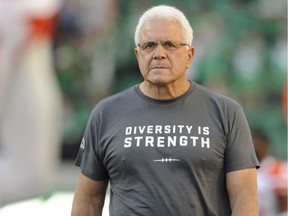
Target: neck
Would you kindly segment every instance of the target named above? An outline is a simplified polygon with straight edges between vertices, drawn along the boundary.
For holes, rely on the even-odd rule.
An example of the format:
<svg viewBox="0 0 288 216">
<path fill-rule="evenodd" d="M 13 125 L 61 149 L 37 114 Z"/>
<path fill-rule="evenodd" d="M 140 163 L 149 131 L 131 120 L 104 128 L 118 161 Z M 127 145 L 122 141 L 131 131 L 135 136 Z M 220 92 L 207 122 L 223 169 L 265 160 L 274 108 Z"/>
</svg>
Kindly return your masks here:
<svg viewBox="0 0 288 216">
<path fill-rule="evenodd" d="M 139 87 L 143 94 L 147 96 L 155 99 L 166 100 L 176 98 L 182 95 L 186 92 L 187 92 L 190 87 L 191 83 L 187 80 L 183 83 L 180 84 L 182 85 L 177 85 L 173 83 L 163 85 L 159 85 L 151 83 L 147 81 L 143 81 L 140 85 Z"/>
</svg>

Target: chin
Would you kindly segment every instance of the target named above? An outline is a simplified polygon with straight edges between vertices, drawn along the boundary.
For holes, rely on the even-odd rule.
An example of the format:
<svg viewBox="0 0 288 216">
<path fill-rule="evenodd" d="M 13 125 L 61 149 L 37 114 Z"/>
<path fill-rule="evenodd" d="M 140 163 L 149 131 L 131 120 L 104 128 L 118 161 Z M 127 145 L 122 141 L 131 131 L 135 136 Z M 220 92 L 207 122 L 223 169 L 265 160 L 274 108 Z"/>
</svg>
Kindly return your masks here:
<svg viewBox="0 0 288 216">
<path fill-rule="evenodd" d="M 146 80 L 152 84 L 159 85 L 164 85 L 172 81 L 166 76 L 168 75 L 163 75 L 157 74 L 159 75 L 150 76 L 150 77 L 148 76 Z"/>
<path fill-rule="evenodd" d="M 158 86 L 164 86 L 168 84 L 169 82 L 170 84 L 170 82 L 162 80 L 154 80 L 149 82 L 152 84 Z"/>
</svg>

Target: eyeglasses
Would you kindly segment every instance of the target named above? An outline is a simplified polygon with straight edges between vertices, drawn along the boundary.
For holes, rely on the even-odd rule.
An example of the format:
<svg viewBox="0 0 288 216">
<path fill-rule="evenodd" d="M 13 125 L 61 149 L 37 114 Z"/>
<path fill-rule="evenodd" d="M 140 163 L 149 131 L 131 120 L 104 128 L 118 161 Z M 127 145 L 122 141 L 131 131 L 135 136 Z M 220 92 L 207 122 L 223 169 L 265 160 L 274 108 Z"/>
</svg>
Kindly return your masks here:
<svg viewBox="0 0 288 216">
<path fill-rule="evenodd" d="M 178 49 L 183 46 L 187 46 L 190 47 L 190 45 L 186 43 L 180 43 L 169 41 L 162 41 L 158 42 L 152 41 L 148 41 L 148 42 L 141 44 L 143 45 L 138 44 L 138 45 L 141 49 L 141 50 L 145 51 L 150 52 L 154 50 L 158 47 L 159 44 L 161 44 L 161 45 L 165 50 L 170 51 L 174 51 Z"/>
</svg>

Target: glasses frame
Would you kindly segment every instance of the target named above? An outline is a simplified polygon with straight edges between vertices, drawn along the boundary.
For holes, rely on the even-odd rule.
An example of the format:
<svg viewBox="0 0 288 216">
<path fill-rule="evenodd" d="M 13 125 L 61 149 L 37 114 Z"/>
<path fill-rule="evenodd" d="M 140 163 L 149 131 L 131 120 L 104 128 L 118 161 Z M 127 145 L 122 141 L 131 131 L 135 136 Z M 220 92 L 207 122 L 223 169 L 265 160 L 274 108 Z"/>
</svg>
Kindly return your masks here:
<svg viewBox="0 0 288 216">
<path fill-rule="evenodd" d="M 165 41 L 158 41 L 160 42 L 153 41 L 149 41 L 142 44 L 138 43 L 138 47 L 143 51 L 147 52 L 151 52 L 155 50 L 160 44 L 164 50 L 169 51 L 175 51 L 184 46 L 186 46 L 190 47 L 190 45 L 186 43 L 180 43 L 174 42 L 167 40 Z M 147 43 L 155 43 L 152 45 L 156 45 L 158 46 L 150 47 L 144 47 L 149 44 Z M 168 44 L 172 44 L 175 46 L 170 48 L 167 45 Z M 165 44 L 166 43 L 166 46 Z"/>
</svg>

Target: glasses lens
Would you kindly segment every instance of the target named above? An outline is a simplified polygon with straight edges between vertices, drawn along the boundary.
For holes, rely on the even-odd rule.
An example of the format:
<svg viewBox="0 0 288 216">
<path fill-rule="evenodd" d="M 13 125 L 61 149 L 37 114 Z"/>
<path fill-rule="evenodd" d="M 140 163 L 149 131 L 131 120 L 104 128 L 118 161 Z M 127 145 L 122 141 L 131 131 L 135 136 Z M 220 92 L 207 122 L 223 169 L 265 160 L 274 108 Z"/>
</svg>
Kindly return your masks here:
<svg viewBox="0 0 288 216">
<path fill-rule="evenodd" d="M 158 44 L 155 42 L 151 41 L 146 43 L 145 42 L 142 46 L 142 49 L 145 50 L 152 50 L 156 48 Z"/>
<path fill-rule="evenodd" d="M 160 44 L 164 47 L 162 48 L 165 48 L 167 50 L 175 50 L 179 47 L 178 46 L 176 43 L 169 41 L 165 41 Z"/>
</svg>

